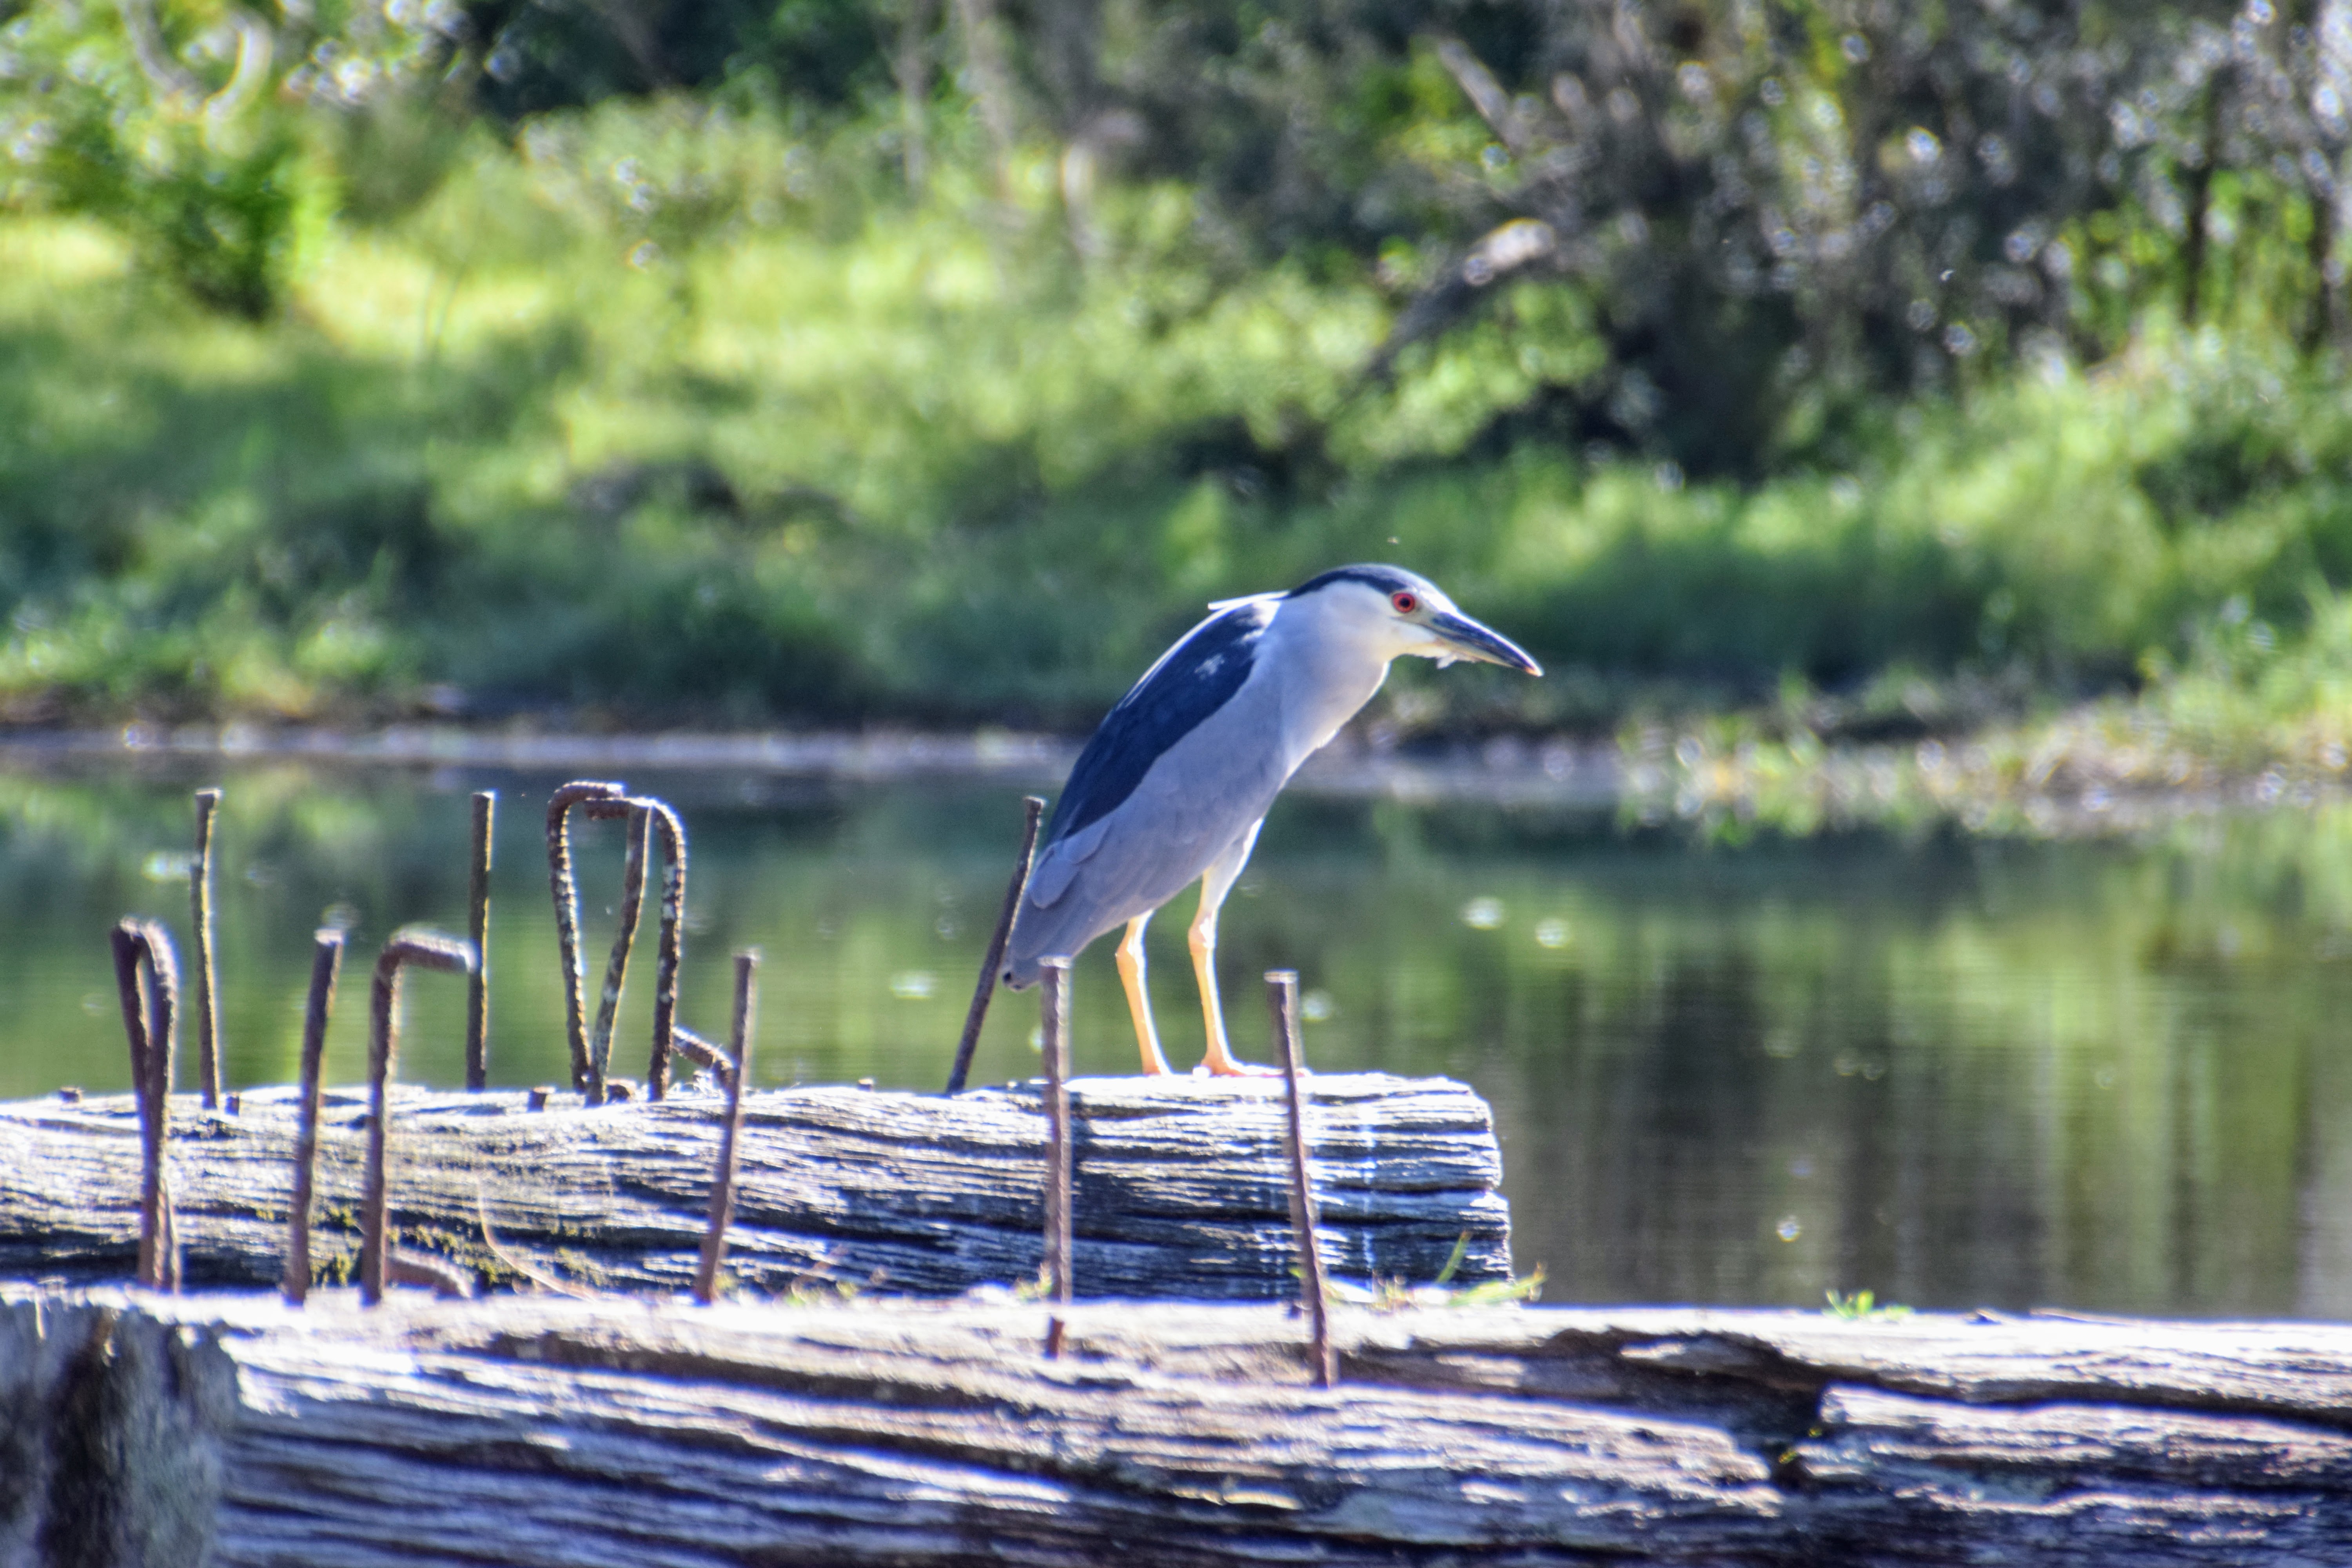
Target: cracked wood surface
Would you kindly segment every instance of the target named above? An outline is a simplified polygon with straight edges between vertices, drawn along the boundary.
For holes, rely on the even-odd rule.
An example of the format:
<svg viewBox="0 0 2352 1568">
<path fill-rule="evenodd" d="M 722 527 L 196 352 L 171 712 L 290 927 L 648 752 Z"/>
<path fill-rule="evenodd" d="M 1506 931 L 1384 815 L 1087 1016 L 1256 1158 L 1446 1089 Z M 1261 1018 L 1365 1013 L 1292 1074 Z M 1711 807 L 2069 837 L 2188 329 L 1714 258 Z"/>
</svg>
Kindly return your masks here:
<svg viewBox="0 0 2352 1568">
<path fill-rule="evenodd" d="M 677 1564 L 1150 1564 L 1655 1562 L 1718 1564 L 2341 1564 L 2352 1557 L 2352 1330 L 2330 1325 L 2132 1322 L 1984 1315 L 1851 1323 L 1798 1312 L 1525 1309 L 1337 1312 L 1342 1385 L 1309 1386 L 1303 1321 L 1270 1306 L 1102 1302 L 1069 1310 L 1065 1360 L 1041 1358 L 1045 1308 L 996 1300 L 697 1309 L 672 1299 L 501 1298 L 452 1304 L 398 1291 L 374 1313 L 333 1290 L 298 1312 L 268 1297 L 44 1291 L 0 1287 L 0 1566 L 25 1563 Z"/>
<path fill-rule="evenodd" d="M 940 1097 L 823 1086 L 748 1095 L 729 1273 L 769 1292 L 819 1281 L 929 1295 L 1031 1278 L 1039 1269 L 1044 1122 L 1034 1085 Z M 565 1093 L 533 1113 L 521 1092 L 451 1093 L 401 1089 L 393 1110 L 392 1224 L 402 1247 L 439 1255 L 494 1283 L 512 1283 L 515 1268 L 591 1289 L 677 1290 L 693 1279 L 724 1099 L 686 1089 L 663 1101 L 587 1108 Z M 1276 1081 L 1084 1079 L 1071 1085 L 1076 1142 L 1076 1284 L 1080 1295 L 1270 1300 L 1296 1293 Z M 1324 1254 L 1339 1279 L 1431 1280 L 1466 1234 L 1459 1283 L 1509 1277 L 1508 1216 L 1490 1112 L 1472 1089 L 1454 1081 L 1338 1073 L 1311 1078 L 1310 1131 Z M 135 1254 L 139 1167 L 135 1112 L 128 1096 L 0 1104 L 0 1276 L 95 1281 L 129 1274 Z M 170 1161 L 190 1282 L 199 1285 L 270 1285 L 281 1268 L 294 1133 L 292 1089 L 246 1090 L 237 1116 L 202 1111 L 194 1096 L 173 1097 Z M 341 1283 L 354 1268 L 365 1095 L 347 1088 L 323 1097 L 312 1255 L 317 1278 Z"/>
</svg>

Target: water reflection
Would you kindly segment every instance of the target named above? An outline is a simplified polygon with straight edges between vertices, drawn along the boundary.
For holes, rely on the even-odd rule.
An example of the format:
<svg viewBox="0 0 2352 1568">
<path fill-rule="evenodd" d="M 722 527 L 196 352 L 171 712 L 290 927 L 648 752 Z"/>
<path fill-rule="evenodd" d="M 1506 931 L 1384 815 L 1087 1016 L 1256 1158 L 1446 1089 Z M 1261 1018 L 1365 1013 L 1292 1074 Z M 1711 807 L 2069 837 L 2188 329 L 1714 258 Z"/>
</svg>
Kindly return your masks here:
<svg viewBox="0 0 2352 1568">
<path fill-rule="evenodd" d="M 1228 1008 L 1244 1054 L 1265 1055 L 1255 976 L 1276 965 L 1302 971 L 1312 1061 L 1467 1078 L 1493 1101 L 1503 1131 L 1521 1266 L 1546 1265 L 1551 1299 L 1814 1303 L 1832 1286 L 1925 1306 L 2059 1304 L 2116 1310 L 2335 1315 L 2352 1311 L 2352 814 L 2340 809 L 2190 823 L 2135 844 L 2037 844 L 1860 837 L 1716 847 L 1587 816 L 1288 798 L 1223 921 Z M 225 781 L 220 894 L 224 1032 L 233 1081 L 285 1080 L 295 1062 L 310 930 L 329 910 L 353 924 L 359 954 L 409 920 L 463 929 L 467 792 L 500 789 L 491 1070 L 501 1083 L 556 1082 L 566 1060 L 541 835 L 549 776 L 247 766 L 157 771 L 0 774 L 0 1097 L 126 1083 L 103 931 L 122 912 L 152 913 L 186 931 L 187 786 Z M 682 1016 L 719 1033 L 734 946 L 763 945 L 762 1077 L 933 1087 L 942 1079 L 1019 816 L 1013 789 L 818 784 L 651 773 L 630 779 L 686 810 L 695 849 Z M 1105 948 L 1081 964 L 1076 1001 L 1080 1070 L 1131 1071 L 1134 1048 Z M 459 1082 L 462 991 L 428 975 L 415 983 L 404 1077 Z M 1200 1031 L 1178 916 L 1155 933 L 1155 990 L 1173 1058 L 1197 1058 Z M 976 1082 L 1033 1071 L 1034 998 L 1001 1000 L 974 1067 Z M 617 826 L 581 833 L 592 968 L 602 961 L 621 855 Z M 349 983 L 329 1049 L 333 1078 L 360 1077 L 364 1027 Z M 620 1071 L 642 1073 L 650 987 L 639 974 L 615 1048 Z"/>
</svg>

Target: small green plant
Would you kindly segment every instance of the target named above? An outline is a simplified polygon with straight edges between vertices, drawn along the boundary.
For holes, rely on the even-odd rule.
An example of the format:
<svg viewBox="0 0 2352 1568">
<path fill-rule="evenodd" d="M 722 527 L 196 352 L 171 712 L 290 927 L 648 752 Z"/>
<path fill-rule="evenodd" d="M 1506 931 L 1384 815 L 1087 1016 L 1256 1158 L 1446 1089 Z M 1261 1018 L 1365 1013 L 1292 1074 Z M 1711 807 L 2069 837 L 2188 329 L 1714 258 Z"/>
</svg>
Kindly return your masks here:
<svg viewBox="0 0 2352 1568">
<path fill-rule="evenodd" d="M 1824 1315 L 1846 1321 L 1897 1321 L 1912 1316 L 1912 1308 L 1901 1305 L 1877 1306 L 1874 1291 L 1865 1289 L 1846 1295 L 1832 1289 L 1825 1291 Z"/>
<path fill-rule="evenodd" d="M 797 1280 L 772 1299 L 772 1305 L 800 1308 L 838 1305 L 856 1299 L 861 1293 L 860 1287 L 853 1282 L 832 1280 Z"/>
<path fill-rule="evenodd" d="M 1451 1257 L 1431 1285 L 1414 1286 L 1394 1279 L 1376 1280 L 1371 1303 L 1376 1310 L 1393 1311 L 1414 1308 L 1455 1308 L 1494 1306 L 1538 1300 L 1546 1274 L 1540 1264 L 1528 1274 L 1455 1289 L 1448 1286 L 1466 1253 L 1468 1239 L 1466 1232 L 1458 1241 Z"/>
<path fill-rule="evenodd" d="M 1545 1270 L 1540 1264 L 1525 1275 L 1490 1281 L 1452 1291 L 1441 1304 L 1450 1308 L 1479 1307 L 1539 1300 L 1545 1279 Z"/>
</svg>

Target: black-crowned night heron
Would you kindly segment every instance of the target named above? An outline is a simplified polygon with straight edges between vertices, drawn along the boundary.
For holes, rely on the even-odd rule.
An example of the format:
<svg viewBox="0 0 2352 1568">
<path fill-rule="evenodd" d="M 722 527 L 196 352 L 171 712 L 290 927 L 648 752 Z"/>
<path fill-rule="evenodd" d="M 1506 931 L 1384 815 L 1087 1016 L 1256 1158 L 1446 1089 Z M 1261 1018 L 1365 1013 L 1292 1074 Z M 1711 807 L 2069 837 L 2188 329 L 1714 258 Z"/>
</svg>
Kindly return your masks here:
<svg viewBox="0 0 2352 1568">
<path fill-rule="evenodd" d="M 1434 584 L 1395 566 L 1363 563 L 1326 572 L 1294 589 L 1222 602 L 1154 665 L 1107 717 L 1081 753 L 1061 795 L 1014 923 L 1003 979 L 1017 989 L 1036 983 L 1045 956 L 1073 956 L 1121 922 L 1128 928 L 1117 955 L 1147 1075 L 1171 1071 L 1158 1041 L 1145 983 L 1144 932 L 1151 914 L 1197 878 L 1202 889 L 1189 937 L 1204 1015 L 1207 1071 L 1227 1076 L 1253 1071 L 1232 1057 L 1223 1022 L 1213 966 L 1218 911 L 1247 860 L 1268 807 L 1293 773 L 1373 696 L 1397 656 L 1484 660 L 1539 676 L 1540 667 L 1517 645 L 1461 613 Z"/>
</svg>

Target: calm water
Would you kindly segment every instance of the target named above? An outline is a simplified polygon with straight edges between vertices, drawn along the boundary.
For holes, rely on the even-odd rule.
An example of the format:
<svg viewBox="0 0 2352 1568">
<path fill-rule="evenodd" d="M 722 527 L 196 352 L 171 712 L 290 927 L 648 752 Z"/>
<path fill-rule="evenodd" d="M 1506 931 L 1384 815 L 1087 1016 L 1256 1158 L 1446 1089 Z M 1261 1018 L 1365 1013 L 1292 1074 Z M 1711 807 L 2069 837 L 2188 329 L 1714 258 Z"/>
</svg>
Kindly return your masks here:
<svg viewBox="0 0 2352 1568">
<path fill-rule="evenodd" d="M 1279 805 L 1223 923 L 1227 1004 L 1244 1055 L 1266 1056 L 1256 975 L 1276 965 L 1303 972 L 1312 1063 L 1464 1077 L 1493 1102 L 1502 1131 L 1520 1267 L 1548 1269 L 1547 1300 L 1815 1303 L 1830 1287 L 1924 1306 L 2031 1305 L 2194 1313 L 2352 1315 L 2352 811 L 2194 822 L 2133 843 L 2001 843 L 1864 837 L 1726 847 L 1589 815 L 1292 798 Z M 224 1031 L 233 1082 L 292 1077 L 311 929 L 331 910 L 354 926 L 358 955 L 411 920 L 462 931 L 467 792 L 499 789 L 492 1074 L 510 1085 L 561 1081 L 566 1061 L 541 826 L 550 776 L 170 764 L 152 770 L 0 773 L 0 1098 L 127 1082 L 104 931 L 124 911 L 156 913 L 185 933 L 189 785 L 226 784 L 219 840 Z M 686 810 L 694 852 L 683 1017 L 708 1034 L 722 1030 L 729 951 L 762 944 L 761 1079 L 940 1083 L 1019 819 L 1014 788 L 631 776 Z M 404 1076 L 442 1085 L 461 1081 L 461 989 L 429 974 L 413 981 Z M 1081 962 L 1076 1001 L 1080 1070 L 1131 1072 L 1136 1058 L 1106 944 Z M 1172 1058 L 1197 1059 L 1199 1022 L 1181 941 L 1189 894 L 1155 931 L 1155 990 Z M 1035 994 L 999 998 L 975 1070 L 978 1082 L 1031 1073 Z M 592 964 L 601 964 L 621 851 L 617 826 L 583 829 Z M 332 1078 L 360 1078 L 364 1037 L 352 973 L 331 1044 Z M 615 1057 L 642 1074 L 650 973 L 636 972 Z"/>
</svg>

